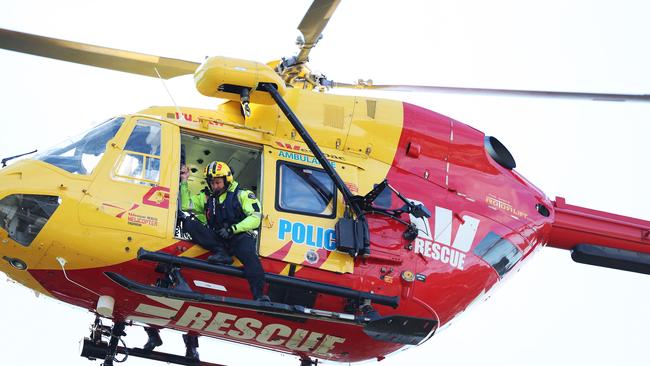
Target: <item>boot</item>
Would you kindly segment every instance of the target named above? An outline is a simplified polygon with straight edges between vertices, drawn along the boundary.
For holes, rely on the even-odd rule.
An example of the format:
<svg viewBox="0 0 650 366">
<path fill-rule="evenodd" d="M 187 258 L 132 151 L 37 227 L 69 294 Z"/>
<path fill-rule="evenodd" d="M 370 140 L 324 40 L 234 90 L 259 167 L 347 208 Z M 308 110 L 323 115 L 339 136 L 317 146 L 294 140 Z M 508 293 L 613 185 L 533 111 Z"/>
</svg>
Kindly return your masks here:
<svg viewBox="0 0 650 366">
<path fill-rule="evenodd" d="M 266 295 L 262 295 L 254 299 L 259 302 L 271 302 L 270 297 Z"/>
<path fill-rule="evenodd" d="M 251 286 L 251 290 L 253 297 L 254 301 L 265 302 L 269 302 L 271 301 L 269 297 L 270 296 L 264 295 L 264 289 L 263 284 L 260 286 Z"/>
<path fill-rule="evenodd" d="M 199 354 L 197 348 L 199 347 L 198 342 L 198 336 L 188 334 L 184 334 L 183 336 L 183 340 L 185 344 L 186 348 L 186 357 L 194 360 L 199 361 Z"/>
<path fill-rule="evenodd" d="M 146 351 L 151 351 L 155 348 L 163 344 L 162 339 L 161 339 L 159 334 L 159 330 L 155 328 L 145 327 L 144 329 L 148 336 L 148 340 L 144 346 L 142 347 Z"/>
<path fill-rule="evenodd" d="M 214 254 L 208 257 L 207 261 L 214 264 L 230 265 L 234 262 L 233 261 L 232 257 L 227 254 L 224 248 L 216 248 L 212 250 Z"/>
<path fill-rule="evenodd" d="M 367 305 L 363 305 L 360 309 L 361 313 L 366 317 L 372 320 L 375 320 L 381 318 L 380 314 L 370 305 L 366 304 Z"/>
</svg>

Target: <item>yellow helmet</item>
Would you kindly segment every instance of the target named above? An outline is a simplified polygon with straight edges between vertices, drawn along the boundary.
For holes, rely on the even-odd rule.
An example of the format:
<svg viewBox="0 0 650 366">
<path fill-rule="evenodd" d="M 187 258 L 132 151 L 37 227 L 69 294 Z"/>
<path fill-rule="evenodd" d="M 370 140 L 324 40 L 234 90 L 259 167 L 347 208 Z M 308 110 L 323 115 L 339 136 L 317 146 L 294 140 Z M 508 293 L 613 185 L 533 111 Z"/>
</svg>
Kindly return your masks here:
<svg viewBox="0 0 650 366">
<path fill-rule="evenodd" d="M 226 163 L 218 161 L 213 161 L 205 167 L 204 171 L 204 175 L 206 179 L 218 178 L 219 177 L 224 177 L 227 183 L 232 183 L 234 179 L 232 172 L 230 168 Z"/>
</svg>

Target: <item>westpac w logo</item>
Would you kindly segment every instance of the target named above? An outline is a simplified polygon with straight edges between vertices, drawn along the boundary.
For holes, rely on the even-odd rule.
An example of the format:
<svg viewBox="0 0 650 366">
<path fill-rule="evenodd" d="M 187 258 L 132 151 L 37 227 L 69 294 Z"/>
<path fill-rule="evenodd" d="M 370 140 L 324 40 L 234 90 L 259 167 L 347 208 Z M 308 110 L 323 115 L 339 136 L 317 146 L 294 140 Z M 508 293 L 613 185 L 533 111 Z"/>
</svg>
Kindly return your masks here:
<svg viewBox="0 0 650 366">
<path fill-rule="evenodd" d="M 476 235 L 480 220 L 470 216 L 466 215 L 460 218 L 461 224 L 458 229 L 455 237 L 452 242 L 453 215 L 452 211 L 448 209 L 436 206 L 435 208 L 434 223 L 434 230 L 432 234 L 429 218 L 417 218 L 411 215 L 409 220 L 418 228 L 418 236 L 415 240 L 414 252 L 447 264 L 458 269 L 463 270 L 465 255 L 470 249 Z M 420 202 L 414 201 L 416 204 Z"/>
</svg>

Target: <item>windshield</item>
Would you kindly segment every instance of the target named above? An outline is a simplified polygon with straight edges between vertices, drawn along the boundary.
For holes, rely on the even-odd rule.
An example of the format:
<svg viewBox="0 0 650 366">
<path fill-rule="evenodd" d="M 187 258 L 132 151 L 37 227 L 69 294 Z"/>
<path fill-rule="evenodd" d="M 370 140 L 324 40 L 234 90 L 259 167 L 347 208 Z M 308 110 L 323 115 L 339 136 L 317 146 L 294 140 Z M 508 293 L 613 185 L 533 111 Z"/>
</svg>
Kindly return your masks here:
<svg viewBox="0 0 650 366">
<path fill-rule="evenodd" d="M 91 174 L 105 152 L 107 142 L 113 138 L 121 126 L 124 121 L 122 117 L 109 120 L 73 138 L 68 139 L 48 150 L 35 156 L 34 158 L 56 166 L 71 173 L 84 175 Z"/>
</svg>

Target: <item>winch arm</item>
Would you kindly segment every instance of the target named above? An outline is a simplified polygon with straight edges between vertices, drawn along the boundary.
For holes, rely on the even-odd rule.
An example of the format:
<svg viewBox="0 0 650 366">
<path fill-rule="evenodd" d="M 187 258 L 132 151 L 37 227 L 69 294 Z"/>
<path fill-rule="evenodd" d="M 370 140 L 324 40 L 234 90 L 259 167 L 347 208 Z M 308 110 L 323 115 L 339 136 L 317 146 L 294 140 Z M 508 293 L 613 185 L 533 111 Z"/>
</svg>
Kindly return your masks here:
<svg viewBox="0 0 650 366">
<path fill-rule="evenodd" d="M 280 108 L 284 114 L 319 162 L 326 173 L 333 181 L 338 190 L 342 193 L 344 201 L 350 206 L 357 217 L 363 216 L 363 212 L 359 206 L 358 203 L 354 202 L 352 193 L 332 166 L 311 136 L 306 130 L 300 121 L 277 90 L 275 86 L 267 83 L 262 83 L 259 88 L 268 92 Z"/>
</svg>

